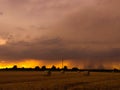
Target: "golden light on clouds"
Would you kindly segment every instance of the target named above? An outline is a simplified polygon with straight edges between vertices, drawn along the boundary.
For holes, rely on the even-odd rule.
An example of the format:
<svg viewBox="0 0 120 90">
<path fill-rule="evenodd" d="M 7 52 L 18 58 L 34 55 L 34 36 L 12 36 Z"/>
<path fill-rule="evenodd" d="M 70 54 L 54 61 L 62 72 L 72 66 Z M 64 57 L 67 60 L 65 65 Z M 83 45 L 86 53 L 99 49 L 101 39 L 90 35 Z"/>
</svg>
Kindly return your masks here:
<svg viewBox="0 0 120 90">
<path fill-rule="evenodd" d="M 1 61 L 0 64 L 0 68 L 7 68 L 5 67 L 9 68 L 14 67 L 12 66 L 16 65 L 20 68 L 23 67 L 28 68 L 32 68 L 36 66 L 41 66 L 42 65 L 42 61 L 34 60 L 23 60 L 18 62 L 12 61 L 14 62 L 10 61 Z"/>
<path fill-rule="evenodd" d="M 46 66 L 47 68 L 51 68 L 53 65 L 57 67 L 58 69 L 58 67 L 61 68 L 62 68 L 62 61 L 57 61 L 53 62 L 40 60 L 35 60 L 29 59 L 31 60 L 24 60 L 15 62 L 17 61 L 7 61 L 1 60 L 0 63 L 0 68 L 11 68 L 15 65 L 19 66 L 17 67 L 19 68 L 23 68 L 21 67 L 28 68 L 34 68 L 36 66 L 43 67 L 41 66 Z M 81 69 L 82 69 L 86 68 L 85 64 L 81 62 L 80 62 L 77 64 L 73 62 L 70 60 L 65 60 L 63 64 L 63 66 L 67 66 L 68 68 L 77 67 Z M 120 64 L 116 63 L 110 64 L 111 63 L 106 63 L 105 66 L 103 64 L 104 68 L 108 69 L 112 68 L 111 69 L 115 68 L 120 69 Z M 96 68 L 101 67 L 97 64 L 93 67 Z"/>
<path fill-rule="evenodd" d="M 20 67 L 26 67 L 24 68 L 29 67 L 41 66 L 42 65 L 42 61 L 34 60 L 26 60 L 24 61 L 18 62 L 17 66 L 18 65 Z"/>
<path fill-rule="evenodd" d="M 0 38 L 0 45 L 5 45 L 7 42 L 7 40 L 3 39 Z"/>
<path fill-rule="evenodd" d="M 120 69 L 120 64 L 118 63 L 114 63 L 112 66 L 112 68 Z"/>
<path fill-rule="evenodd" d="M 48 62 L 44 62 L 48 65 L 46 66 L 49 67 L 49 68 L 53 66 L 54 65 L 57 67 L 62 68 L 62 61 L 50 62 L 46 61 Z M 63 66 L 66 66 L 71 67 L 71 61 L 67 60 L 66 59 L 63 63 Z"/>
<path fill-rule="evenodd" d="M 11 68 L 15 65 L 16 65 L 20 68 L 24 67 L 25 68 L 34 68 L 36 66 L 40 66 L 41 67 L 45 65 L 46 67 L 51 68 L 54 64 L 56 67 L 60 67 L 61 69 L 62 65 L 61 61 L 59 62 L 60 61 L 56 62 L 51 62 L 39 60 L 23 60 L 18 62 L 12 61 L 14 62 L 10 61 L 1 61 L 0 64 L 0 68 Z M 66 66 L 70 67 L 71 65 L 69 61 L 65 61 L 64 64 L 64 66 Z"/>
</svg>

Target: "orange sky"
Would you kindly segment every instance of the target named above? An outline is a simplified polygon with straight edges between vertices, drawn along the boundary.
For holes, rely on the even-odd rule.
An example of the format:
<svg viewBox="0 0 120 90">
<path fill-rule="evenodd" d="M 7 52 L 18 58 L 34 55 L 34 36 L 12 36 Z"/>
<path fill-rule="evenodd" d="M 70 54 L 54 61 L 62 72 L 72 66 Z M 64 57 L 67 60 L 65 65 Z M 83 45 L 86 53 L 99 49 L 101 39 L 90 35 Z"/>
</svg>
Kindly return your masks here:
<svg viewBox="0 0 120 90">
<path fill-rule="evenodd" d="M 60 67 L 61 69 L 62 65 L 62 62 L 47 62 L 46 60 L 46 62 L 42 60 L 23 60 L 19 62 L 17 62 L 13 61 L 15 62 L 7 61 L 1 61 L 0 64 L 0 68 L 7 68 L 5 67 L 9 68 L 14 67 L 12 66 L 16 65 L 21 68 L 21 67 L 30 68 L 35 68 L 33 67 L 38 66 L 42 67 L 44 65 L 48 67 L 49 68 L 53 66 L 54 64 L 56 67 Z M 71 62 L 67 60 L 65 61 L 64 62 L 64 66 L 66 66 L 71 67 L 70 63 Z"/>
<path fill-rule="evenodd" d="M 27 68 L 34 68 L 36 66 L 40 66 L 41 67 L 45 65 L 45 66 L 49 68 L 53 66 L 54 64 L 57 68 L 58 67 L 62 68 L 62 61 L 56 62 L 50 62 L 46 61 L 46 62 L 42 60 L 23 60 L 19 62 L 15 62 L 3 61 L 0 62 L 0 68 L 11 68 L 15 65 L 16 65 L 20 68 L 24 67 Z M 84 66 L 85 63 L 80 62 L 77 64 L 73 62 L 71 61 L 73 60 L 64 60 L 63 65 L 64 66 L 68 66 L 68 68 L 77 67 L 82 69 L 85 68 L 85 64 Z M 111 63 L 106 63 L 105 65 L 104 63 L 104 68 L 108 69 L 112 69 L 115 68 L 120 69 L 120 64 L 119 63 L 115 63 L 109 64 Z M 100 64 L 97 64 L 93 67 L 96 68 L 100 68 L 99 65 Z"/>
<path fill-rule="evenodd" d="M 0 67 L 10 67 L 16 64 L 21 67 L 33 67 L 37 65 L 46 65 L 49 67 L 54 64 L 54 65 L 61 66 L 60 62 L 58 57 L 62 57 L 66 60 L 65 64 L 71 67 L 76 66 L 89 68 L 98 67 L 119 67 L 120 59 L 120 4 L 119 6 L 120 0 L 0 0 Z"/>
</svg>

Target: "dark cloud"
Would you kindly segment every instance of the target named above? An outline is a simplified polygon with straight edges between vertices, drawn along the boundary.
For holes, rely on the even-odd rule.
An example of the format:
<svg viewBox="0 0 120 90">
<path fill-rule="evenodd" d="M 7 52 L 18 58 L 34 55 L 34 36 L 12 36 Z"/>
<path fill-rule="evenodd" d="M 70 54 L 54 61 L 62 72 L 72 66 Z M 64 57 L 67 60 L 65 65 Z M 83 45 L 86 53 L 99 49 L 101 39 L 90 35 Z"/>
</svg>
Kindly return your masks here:
<svg viewBox="0 0 120 90">
<path fill-rule="evenodd" d="M 82 48 L 78 49 L 75 49 L 75 47 L 71 48 L 70 49 L 68 44 L 67 46 L 66 44 L 62 39 L 56 38 L 55 39 L 51 39 L 40 41 L 42 40 L 37 40 L 33 42 L 25 42 L 23 41 L 15 43 L 9 43 L 9 44 L 4 46 L 0 46 L 0 55 L 1 59 L 18 60 L 29 59 L 52 60 L 50 61 L 58 60 L 59 57 L 63 57 L 65 59 L 75 60 L 77 61 L 86 60 L 90 60 L 95 62 L 104 61 L 104 60 L 107 61 L 107 59 L 110 63 L 110 60 L 114 60 L 116 61 L 118 60 L 119 62 L 120 56 L 120 48 L 111 49 L 107 51 L 98 51 L 86 50 Z"/>
<path fill-rule="evenodd" d="M 3 12 L 0 12 L 0 15 L 3 15 Z"/>
<path fill-rule="evenodd" d="M 70 15 L 69 15 L 62 21 L 58 25 L 57 24 L 54 32 L 59 30 L 59 32 L 55 32 L 57 33 L 53 35 L 60 35 L 66 39 L 81 41 L 90 42 L 120 42 L 119 38 L 120 38 L 119 34 L 120 32 L 120 25 L 119 27 L 120 19 L 120 11 L 116 8 L 120 7 L 115 5 L 111 6 L 111 2 L 106 3 L 108 4 L 103 3 L 103 5 L 99 4 L 101 5 L 94 7 L 86 8 L 83 10 L 78 10 Z M 116 2 L 117 4 L 117 1 L 113 1 Z M 114 7 L 115 6 L 117 7 Z"/>
<path fill-rule="evenodd" d="M 119 6 L 120 0 L 100 0 L 102 1 L 96 0 L 70 0 L 72 1 L 66 0 L 59 1 L 53 0 L 49 1 L 49 0 L 44 1 L 42 0 L 35 0 L 37 1 L 29 0 L 7 0 L 7 2 L 15 8 L 16 6 L 15 12 L 19 6 L 21 11 L 20 13 L 25 14 L 25 20 L 27 21 L 28 19 L 32 20 L 32 19 L 37 21 L 41 20 L 46 21 L 44 25 L 40 23 L 31 24 L 25 27 L 24 25 L 19 27 L 15 28 L 15 31 L 13 31 L 14 28 L 10 29 L 9 32 L 14 32 L 11 34 L 7 35 L 8 39 L 9 39 L 7 44 L 3 46 L 0 46 L 0 59 L 12 60 L 35 59 L 43 60 L 48 61 L 55 61 L 59 59 L 62 57 L 65 59 L 71 60 L 74 62 L 86 62 L 86 65 L 83 65 L 87 68 L 94 68 L 96 64 L 100 68 L 105 68 L 104 63 L 120 62 L 120 34 L 119 36 L 120 30 L 120 10 L 119 12 L 120 4 Z M 47 21 L 52 23 L 52 25 L 48 25 Z M 24 10 L 22 9 L 27 9 L 25 11 L 29 11 L 29 13 L 24 12 Z M 30 18 L 26 19 L 28 16 L 32 16 Z M 9 28 L 6 29 L 7 32 Z M 30 3 L 30 2 L 34 2 L 35 3 Z M 57 22 L 56 19 L 57 19 L 59 20 Z M 54 21 L 55 19 L 54 24 L 52 21 Z M 64 13 L 69 12 L 66 14 Z M 21 9 L 23 7 L 25 8 Z M 52 2 L 51 4 L 49 3 Z M 21 39 L 18 38 L 23 38 Z"/>
</svg>

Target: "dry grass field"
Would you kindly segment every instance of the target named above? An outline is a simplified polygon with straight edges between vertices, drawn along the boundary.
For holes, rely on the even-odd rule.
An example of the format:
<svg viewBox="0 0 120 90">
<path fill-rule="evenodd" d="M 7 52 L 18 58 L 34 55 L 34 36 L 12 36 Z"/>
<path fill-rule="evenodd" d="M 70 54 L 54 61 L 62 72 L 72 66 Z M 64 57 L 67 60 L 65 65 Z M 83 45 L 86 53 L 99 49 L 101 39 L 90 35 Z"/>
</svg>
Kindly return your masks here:
<svg viewBox="0 0 120 90">
<path fill-rule="evenodd" d="M 50 76 L 46 76 L 46 72 L 40 72 L 30 71 L 32 72 L 24 71 L 25 72 L 19 71 L 1 71 L 0 74 L 0 90 L 120 90 L 120 73 L 113 73 L 115 72 L 109 73 L 104 73 L 100 72 L 96 73 L 92 72 L 91 71 L 90 76 L 84 76 L 85 72 L 65 72 L 64 74 L 60 72 L 52 72 L 52 75 Z"/>
</svg>

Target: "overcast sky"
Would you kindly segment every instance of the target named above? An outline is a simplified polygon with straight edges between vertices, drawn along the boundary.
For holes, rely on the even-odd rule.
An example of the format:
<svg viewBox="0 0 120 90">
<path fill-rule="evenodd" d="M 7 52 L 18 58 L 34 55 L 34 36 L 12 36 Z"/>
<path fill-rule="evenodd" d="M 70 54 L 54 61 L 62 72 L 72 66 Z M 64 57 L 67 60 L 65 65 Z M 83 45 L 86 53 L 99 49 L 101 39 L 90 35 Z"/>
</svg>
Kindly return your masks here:
<svg viewBox="0 0 120 90">
<path fill-rule="evenodd" d="M 80 64 L 84 64 L 84 67 L 87 68 L 101 67 L 101 68 L 109 66 L 110 67 L 115 66 L 119 66 L 120 60 L 120 4 L 119 6 L 120 0 L 0 0 L 0 61 L 7 61 L 12 62 L 32 59 L 36 60 L 40 60 L 50 62 L 54 62 L 58 61 L 59 57 L 61 57 L 74 63 L 72 66 L 79 66 Z"/>
</svg>

